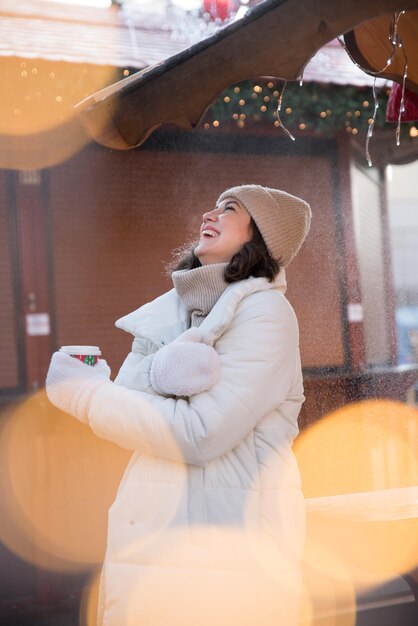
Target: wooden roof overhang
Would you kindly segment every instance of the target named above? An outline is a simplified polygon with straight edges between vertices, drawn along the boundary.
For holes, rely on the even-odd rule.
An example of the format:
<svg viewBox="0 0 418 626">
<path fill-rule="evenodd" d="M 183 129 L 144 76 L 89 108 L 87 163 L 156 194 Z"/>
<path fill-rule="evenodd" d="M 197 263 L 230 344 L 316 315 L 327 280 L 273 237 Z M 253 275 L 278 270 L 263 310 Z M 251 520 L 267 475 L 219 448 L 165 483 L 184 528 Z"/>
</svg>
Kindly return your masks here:
<svg viewBox="0 0 418 626">
<path fill-rule="evenodd" d="M 317 51 L 337 36 L 352 30 L 359 24 L 395 11 L 418 9 L 418 0 L 353 0 L 343 3 L 332 0 L 265 0 L 240 19 L 226 26 L 210 37 L 173 56 L 165 61 L 135 74 L 90 96 L 79 104 L 77 108 L 84 125 L 96 141 L 111 148 L 128 149 L 141 145 L 152 132 L 163 123 L 171 123 L 183 128 L 195 128 L 208 107 L 224 89 L 230 85 L 246 79 L 268 76 L 293 81 L 300 77 L 306 64 Z"/>
</svg>

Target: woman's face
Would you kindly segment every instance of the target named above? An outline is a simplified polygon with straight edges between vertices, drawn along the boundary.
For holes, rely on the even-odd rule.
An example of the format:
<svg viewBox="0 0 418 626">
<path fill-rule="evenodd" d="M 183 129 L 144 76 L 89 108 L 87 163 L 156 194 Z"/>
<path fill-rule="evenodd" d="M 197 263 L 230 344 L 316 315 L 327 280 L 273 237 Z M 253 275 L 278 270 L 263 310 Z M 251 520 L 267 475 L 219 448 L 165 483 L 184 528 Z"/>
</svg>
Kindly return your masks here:
<svg viewBox="0 0 418 626">
<path fill-rule="evenodd" d="M 225 198 L 213 211 L 203 214 L 203 222 L 200 231 L 200 236 L 199 243 L 194 252 L 202 265 L 206 265 L 227 262 L 240 250 L 243 245 L 251 239 L 252 235 L 251 219 L 250 215 L 243 205 L 235 198 Z"/>
</svg>

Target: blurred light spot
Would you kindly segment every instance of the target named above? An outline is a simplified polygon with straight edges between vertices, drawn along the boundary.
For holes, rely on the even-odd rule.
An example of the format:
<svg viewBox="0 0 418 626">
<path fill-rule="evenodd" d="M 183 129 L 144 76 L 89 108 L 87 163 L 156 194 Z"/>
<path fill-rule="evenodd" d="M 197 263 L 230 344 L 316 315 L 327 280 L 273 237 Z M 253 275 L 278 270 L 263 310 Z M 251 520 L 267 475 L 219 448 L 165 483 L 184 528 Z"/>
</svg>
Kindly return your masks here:
<svg viewBox="0 0 418 626">
<path fill-rule="evenodd" d="M 28 400 L 14 407 L 7 416 L 3 416 L 3 426 L 0 432 L 0 462 L 3 478 L 0 484 L 0 540 L 21 558 L 41 567 L 60 570 L 82 569 L 102 560 L 106 544 L 107 518 L 108 508 L 112 502 L 123 471 L 129 459 L 129 454 L 118 447 L 99 439 L 85 426 L 51 406 L 44 392 L 38 392 Z"/>
<path fill-rule="evenodd" d="M 344 564 L 357 587 L 366 587 L 383 582 L 402 572 L 406 572 L 416 567 L 418 560 L 418 519 L 407 515 L 417 498 L 418 470 L 418 411 L 402 403 L 388 400 L 372 400 L 350 404 L 324 417 L 303 433 L 296 442 L 295 451 L 302 476 L 303 490 L 307 498 L 308 516 L 308 537 L 307 542 L 310 566 L 331 577 L 335 576 L 332 561 L 328 562 L 322 555 L 325 548 L 338 560 Z"/>
<path fill-rule="evenodd" d="M 36 59 L 36 67 L 24 69 L 18 57 L 1 57 L 0 61 L 2 76 L 2 96 L 0 100 L 0 125 L 1 149 L 0 167 L 16 169 L 38 169 L 56 164 L 70 157 L 84 146 L 90 139 L 78 120 L 74 106 L 83 99 L 86 93 L 91 94 L 114 82 L 117 78 L 116 69 L 108 66 L 92 66 L 92 71 L 84 73 L 85 68 L 81 64 L 77 64 Z M 23 100 L 27 104 L 17 113 Z M 60 108 L 54 105 L 60 102 Z"/>
</svg>

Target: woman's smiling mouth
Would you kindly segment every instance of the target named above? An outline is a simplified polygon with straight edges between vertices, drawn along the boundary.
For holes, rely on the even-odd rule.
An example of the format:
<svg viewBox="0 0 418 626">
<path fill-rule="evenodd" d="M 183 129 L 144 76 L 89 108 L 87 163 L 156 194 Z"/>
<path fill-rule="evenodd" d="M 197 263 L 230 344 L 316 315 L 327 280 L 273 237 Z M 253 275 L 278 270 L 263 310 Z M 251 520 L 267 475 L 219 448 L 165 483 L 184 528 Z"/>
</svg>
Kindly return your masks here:
<svg viewBox="0 0 418 626">
<path fill-rule="evenodd" d="M 209 225 L 205 225 L 202 229 L 201 232 L 201 236 L 208 237 L 216 237 L 220 235 L 219 231 L 217 230 L 213 227 Z"/>
</svg>

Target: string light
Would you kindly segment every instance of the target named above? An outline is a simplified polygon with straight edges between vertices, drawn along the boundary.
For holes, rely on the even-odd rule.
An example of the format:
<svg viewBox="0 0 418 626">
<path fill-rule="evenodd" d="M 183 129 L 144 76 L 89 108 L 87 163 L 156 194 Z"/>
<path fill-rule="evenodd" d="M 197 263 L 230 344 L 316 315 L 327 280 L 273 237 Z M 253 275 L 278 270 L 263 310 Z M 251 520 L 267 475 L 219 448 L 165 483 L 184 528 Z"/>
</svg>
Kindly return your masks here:
<svg viewBox="0 0 418 626">
<path fill-rule="evenodd" d="M 348 134 L 359 135 L 364 128 L 367 133 L 373 120 L 370 110 L 365 106 L 371 104 L 373 98 L 369 95 L 369 88 L 358 89 L 353 86 L 331 88 L 310 82 L 304 89 L 308 92 L 302 95 L 298 94 L 299 86 L 294 82 L 285 86 L 288 90 L 284 96 L 282 90 L 282 107 L 269 107 L 269 102 L 274 99 L 273 90 L 266 96 L 266 83 L 245 81 L 238 85 L 239 94 L 235 96 L 237 86 L 233 86 L 223 93 L 216 104 L 211 109 L 210 127 L 213 128 L 213 120 L 219 121 L 220 125 L 225 118 L 236 123 L 240 120 L 251 121 L 253 123 L 270 120 L 271 125 L 276 128 L 283 127 L 283 122 L 279 116 L 286 114 L 300 132 L 310 129 L 326 134 L 333 133 L 343 126 Z M 332 108 L 322 109 L 320 105 L 323 98 L 331 104 Z M 386 99 L 389 94 L 386 89 L 382 93 L 382 99 Z M 379 125 L 384 125 L 384 118 L 378 115 Z M 290 100 L 291 106 L 284 107 L 285 98 Z M 224 104 L 232 105 L 228 114 Z M 246 116 L 239 113 L 245 108 Z M 280 90 L 275 90 L 280 96 Z M 301 123 L 301 118 L 306 120 Z"/>
<path fill-rule="evenodd" d="M 300 87 L 303 86 L 304 69 L 305 68 L 303 68 L 299 78 L 299 85 Z"/>
<path fill-rule="evenodd" d="M 280 114 L 282 103 L 283 95 L 287 84 L 286 80 L 284 83 L 280 94 L 278 100 L 277 111 L 276 109 L 278 121 L 281 127 L 287 136 L 295 142 L 295 138 L 290 132 L 283 124 L 280 118 Z"/>
<path fill-rule="evenodd" d="M 376 78 L 384 72 L 391 65 L 396 53 L 397 47 L 402 50 L 404 58 L 404 68 L 402 84 L 402 90 L 401 101 L 396 131 L 396 143 L 399 147 L 400 141 L 400 131 L 401 117 L 404 110 L 404 96 L 408 65 L 406 55 L 398 29 L 398 25 L 400 18 L 407 12 L 403 10 L 393 14 L 389 31 L 388 37 L 390 41 L 392 48 L 390 55 L 386 62 L 386 66 L 375 72 L 368 70 L 368 73 L 374 76 L 373 90 L 374 106 L 374 111 L 372 121 L 369 125 L 366 140 L 366 159 L 370 168 L 372 163 L 369 151 L 369 143 L 373 133 L 377 111 L 379 107 L 376 92 Z M 342 38 L 338 36 L 338 40 L 353 62 L 358 68 L 363 69 L 352 57 Z"/>
<path fill-rule="evenodd" d="M 379 105 L 377 98 L 376 91 L 376 77 L 374 78 L 373 87 L 374 110 L 369 127 L 367 132 L 365 149 L 366 155 L 366 159 L 369 167 L 373 166 L 372 165 L 372 161 L 370 155 L 369 148 L 369 144 L 370 140 L 373 135 L 373 131 Z"/>
</svg>

